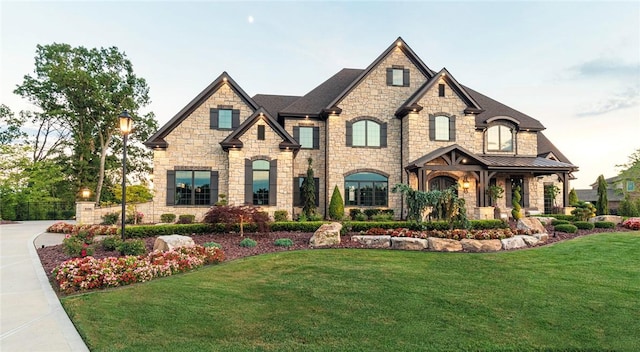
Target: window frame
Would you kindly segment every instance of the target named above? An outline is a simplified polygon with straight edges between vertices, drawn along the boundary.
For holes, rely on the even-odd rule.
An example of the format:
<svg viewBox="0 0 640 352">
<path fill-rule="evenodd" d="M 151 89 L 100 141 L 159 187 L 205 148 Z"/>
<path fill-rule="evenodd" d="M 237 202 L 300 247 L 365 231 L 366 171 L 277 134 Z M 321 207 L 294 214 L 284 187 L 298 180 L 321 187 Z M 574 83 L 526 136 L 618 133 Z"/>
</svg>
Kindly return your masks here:
<svg viewBox="0 0 640 352">
<path fill-rule="evenodd" d="M 270 164 L 268 160 L 261 159 L 257 159 L 252 161 L 252 193 L 253 205 L 269 205 L 270 179 Z M 264 182 L 264 179 L 258 178 L 255 176 L 258 174 L 266 174 L 266 191 L 262 192 L 262 194 L 259 193 L 260 189 L 256 190 L 257 183 L 261 181 Z M 257 163 L 263 164 L 265 165 L 256 167 Z"/>
<path fill-rule="evenodd" d="M 503 124 L 497 124 L 487 128 L 485 135 L 486 135 L 486 144 L 488 152 L 500 152 L 507 153 L 514 152 L 515 148 L 515 128 L 511 126 Z M 498 135 L 497 144 L 497 149 L 492 149 L 490 142 L 492 138 L 490 130 L 497 129 Z M 502 145 L 507 141 L 502 138 L 503 133 L 501 132 L 504 130 L 508 130 L 510 138 L 511 144 L 509 149 L 503 149 Z"/>
<path fill-rule="evenodd" d="M 389 203 L 389 199 L 388 176 L 383 175 L 372 171 L 364 171 L 351 174 L 344 177 L 345 206 L 366 207 L 387 207 Z M 372 176 L 383 178 L 386 180 L 375 180 L 367 179 L 367 175 L 369 178 Z M 381 192 L 383 192 L 384 196 L 381 196 Z M 362 179 L 358 179 L 358 177 L 362 177 Z"/>
<path fill-rule="evenodd" d="M 296 141 L 301 145 L 301 149 L 320 149 L 319 143 L 320 135 L 320 127 L 311 125 L 299 125 L 293 127 L 293 136 Z M 311 147 L 302 145 L 300 130 L 301 128 L 308 129 L 312 129 L 311 142 Z"/>
<path fill-rule="evenodd" d="M 386 82 L 387 86 L 394 87 L 410 87 L 410 71 L 409 69 L 399 65 L 391 65 L 393 66 L 386 69 Z M 397 76 L 396 73 L 402 73 L 402 82 L 398 82 L 396 79 Z"/>
<path fill-rule="evenodd" d="M 434 117 L 435 128 L 435 133 L 434 140 L 439 141 L 450 141 L 450 117 L 443 115 L 438 115 Z M 444 133 L 446 133 L 446 136 L 439 136 Z"/>
<path fill-rule="evenodd" d="M 346 121 L 346 146 L 356 148 L 387 148 L 387 124 L 371 118 L 359 118 L 351 121 Z M 356 131 L 359 133 L 363 133 L 364 135 L 359 137 L 364 137 L 364 145 L 354 143 L 357 139 L 358 143 L 363 138 L 355 138 L 356 136 L 355 129 L 363 123 L 364 123 L 363 131 Z M 379 128 L 375 132 L 370 127 L 370 123 L 376 124 Z M 370 141 L 376 140 L 379 142 L 374 145 Z"/>
<path fill-rule="evenodd" d="M 173 170 L 167 170 L 166 189 L 166 206 L 186 206 L 201 207 L 214 205 L 218 199 L 218 171 L 213 171 L 208 168 L 195 168 L 177 167 Z M 187 192 L 178 190 L 182 188 L 187 188 L 188 192 L 188 197 L 184 202 L 181 195 Z M 189 182 L 182 186 L 178 186 L 184 182 L 178 182 L 182 179 L 188 179 Z M 189 176 L 180 176 L 181 173 L 189 173 Z M 202 174 L 197 178 L 198 172 Z M 198 197 L 198 193 L 202 194 Z"/>
<path fill-rule="evenodd" d="M 230 131 L 236 129 L 240 124 L 240 109 L 233 109 L 233 106 L 227 105 L 218 105 L 218 108 L 210 108 L 210 129 L 225 131 Z M 231 111 L 231 127 L 220 127 L 220 111 Z"/>
</svg>

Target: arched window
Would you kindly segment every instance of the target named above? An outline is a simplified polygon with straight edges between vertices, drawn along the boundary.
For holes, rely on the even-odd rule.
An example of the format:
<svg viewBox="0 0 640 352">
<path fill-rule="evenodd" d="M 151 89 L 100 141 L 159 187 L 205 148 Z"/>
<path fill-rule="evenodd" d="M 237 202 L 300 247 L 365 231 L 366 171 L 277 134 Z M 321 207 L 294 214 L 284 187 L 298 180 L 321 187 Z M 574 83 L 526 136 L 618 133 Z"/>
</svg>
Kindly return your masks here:
<svg viewBox="0 0 640 352">
<path fill-rule="evenodd" d="M 380 147 L 380 124 L 374 121 L 370 120 L 363 120 L 357 122 L 353 124 L 353 146 L 369 146 Z"/>
<path fill-rule="evenodd" d="M 450 141 L 449 130 L 449 117 L 440 115 L 435 117 L 435 140 L 442 141 Z"/>
<path fill-rule="evenodd" d="M 440 190 L 438 191 L 443 191 L 454 186 L 456 187 L 456 195 L 457 193 L 457 189 L 458 183 L 454 178 L 447 176 L 437 176 L 439 177 L 432 178 L 429 182 L 429 191 Z"/>
<path fill-rule="evenodd" d="M 252 162 L 253 198 L 253 205 L 269 205 L 269 189 L 270 184 L 269 175 L 270 165 L 269 161 L 265 160 L 256 160 Z"/>
<path fill-rule="evenodd" d="M 507 126 L 503 125 L 496 125 L 489 128 L 486 133 L 487 143 L 487 150 L 492 151 L 509 152 L 513 151 L 513 129 Z"/>
<path fill-rule="evenodd" d="M 360 172 L 345 177 L 345 204 L 348 206 L 386 206 L 388 203 L 388 178 L 382 175 L 370 172 Z"/>
</svg>

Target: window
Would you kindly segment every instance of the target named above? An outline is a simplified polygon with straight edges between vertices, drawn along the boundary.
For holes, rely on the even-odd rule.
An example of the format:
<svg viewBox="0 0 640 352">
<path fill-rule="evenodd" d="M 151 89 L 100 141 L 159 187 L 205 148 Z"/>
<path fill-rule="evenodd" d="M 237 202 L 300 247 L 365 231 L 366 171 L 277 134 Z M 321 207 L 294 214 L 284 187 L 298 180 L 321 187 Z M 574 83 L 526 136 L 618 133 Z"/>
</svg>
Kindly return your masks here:
<svg viewBox="0 0 640 352">
<path fill-rule="evenodd" d="M 635 190 L 635 185 L 634 181 L 626 181 L 626 190 L 629 192 L 634 192 Z"/>
<path fill-rule="evenodd" d="M 516 187 L 520 187 L 520 197 L 521 195 L 520 203 L 521 207 L 525 208 L 529 207 L 529 181 L 525 182 L 525 179 L 521 176 L 512 176 L 506 180 L 505 188 L 505 198 L 507 207 L 513 207 L 512 201 L 514 193 Z"/>
<path fill-rule="evenodd" d="M 213 204 L 217 201 L 218 195 L 218 171 L 174 170 L 167 171 L 167 205 L 204 205 L 208 206 Z"/>
<path fill-rule="evenodd" d="M 210 129 L 217 129 L 228 130 L 237 128 L 240 124 L 239 119 L 240 110 L 234 109 L 230 106 L 222 106 L 218 106 L 218 108 L 210 108 Z"/>
<path fill-rule="evenodd" d="M 347 146 L 362 147 L 386 147 L 387 131 L 387 124 L 385 123 L 381 124 L 372 120 L 360 120 L 353 123 L 346 121 L 346 136 L 347 140 L 346 142 Z"/>
<path fill-rule="evenodd" d="M 398 66 L 394 65 L 393 67 L 387 69 L 387 85 L 390 86 L 409 87 L 409 83 L 410 73 L 409 69 L 406 69 L 402 66 Z"/>
<path fill-rule="evenodd" d="M 249 159 L 245 159 L 245 203 L 256 205 L 276 205 L 277 183 L 277 160 L 270 161 L 262 159 L 253 160 Z"/>
<path fill-rule="evenodd" d="M 438 96 L 441 97 L 445 97 L 445 85 L 443 84 L 439 84 L 438 87 Z"/>
<path fill-rule="evenodd" d="M 265 126 L 263 125 L 258 125 L 257 128 L 257 139 L 260 140 L 265 140 Z"/>
<path fill-rule="evenodd" d="M 269 174 L 270 166 L 268 161 L 264 160 L 257 160 L 253 162 L 252 168 L 253 176 L 253 205 L 265 205 L 269 204 Z"/>
<path fill-rule="evenodd" d="M 454 115 L 448 116 L 448 114 L 440 113 L 441 115 L 429 114 L 429 139 L 433 141 L 455 141 L 455 126 L 456 116 Z"/>
<path fill-rule="evenodd" d="M 305 196 L 302 187 L 304 181 L 306 177 L 295 177 L 293 186 L 294 196 L 294 206 L 303 206 L 305 201 Z M 319 178 L 314 178 L 315 196 L 315 205 L 319 207 Z"/>
<path fill-rule="evenodd" d="M 513 151 L 513 135 L 512 130 L 510 127 L 502 125 L 491 126 L 487 131 L 487 150 L 491 151 L 495 151 L 508 152 Z"/>
<path fill-rule="evenodd" d="M 445 116 L 436 116 L 435 119 L 435 140 L 446 141 L 450 140 L 449 139 L 449 118 Z"/>
<path fill-rule="evenodd" d="M 454 178 L 446 176 L 437 176 L 439 177 L 432 178 L 429 182 L 429 191 L 433 191 L 436 190 L 440 191 L 444 191 L 452 187 L 455 187 L 455 193 L 458 194 L 458 182 Z"/>
<path fill-rule="evenodd" d="M 319 149 L 319 132 L 320 128 L 315 126 L 293 126 L 293 136 L 300 144 L 302 149 Z"/>
<path fill-rule="evenodd" d="M 345 202 L 347 206 L 386 206 L 388 203 L 388 178 L 379 174 L 368 172 L 361 172 L 345 177 L 345 191 L 346 193 Z"/>
</svg>

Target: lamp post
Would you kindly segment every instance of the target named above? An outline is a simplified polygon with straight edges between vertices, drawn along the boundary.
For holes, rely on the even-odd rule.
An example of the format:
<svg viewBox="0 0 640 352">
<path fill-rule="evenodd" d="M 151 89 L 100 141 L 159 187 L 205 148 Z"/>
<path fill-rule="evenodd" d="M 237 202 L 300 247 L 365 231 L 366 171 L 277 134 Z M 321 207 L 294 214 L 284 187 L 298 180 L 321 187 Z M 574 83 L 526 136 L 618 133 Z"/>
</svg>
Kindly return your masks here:
<svg viewBox="0 0 640 352">
<path fill-rule="evenodd" d="M 120 130 L 123 135 L 123 147 L 122 170 L 122 210 L 121 214 L 122 218 L 121 223 L 121 237 L 124 242 L 125 238 L 126 199 L 126 160 L 127 142 L 128 134 L 131 132 L 133 124 L 133 119 L 125 109 L 118 117 L 119 121 Z"/>
<path fill-rule="evenodd" d="M 91 192 L 89 188 L 85 187 L 84 186 L 81 190 L 81 196 L 84 201 L 87 201 L 91 194 Z"/>
</svg>

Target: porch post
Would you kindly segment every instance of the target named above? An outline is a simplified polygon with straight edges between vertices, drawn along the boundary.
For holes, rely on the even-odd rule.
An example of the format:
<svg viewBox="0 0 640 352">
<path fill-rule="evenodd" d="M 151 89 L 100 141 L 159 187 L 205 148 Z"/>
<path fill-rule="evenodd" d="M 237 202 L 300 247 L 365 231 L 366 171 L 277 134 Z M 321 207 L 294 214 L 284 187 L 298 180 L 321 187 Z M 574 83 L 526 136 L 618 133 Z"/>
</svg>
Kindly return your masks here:
<svg viewBox="0 0 640 352">
<path fill-rule="evenodd" d="M 563 207 L 565 207 L 569 206 L 569 201 L 568 197 L 569 193 L 568 174 L 569 173 L 562 173 L 563 191 Z"/>
<path fill-rule="evenodd" d="M 418 173 L 418 190 L 423 191 L 424 191 L 425 187 L 424 186 L 424 168 L 420 167 Z"/>
</svg>

